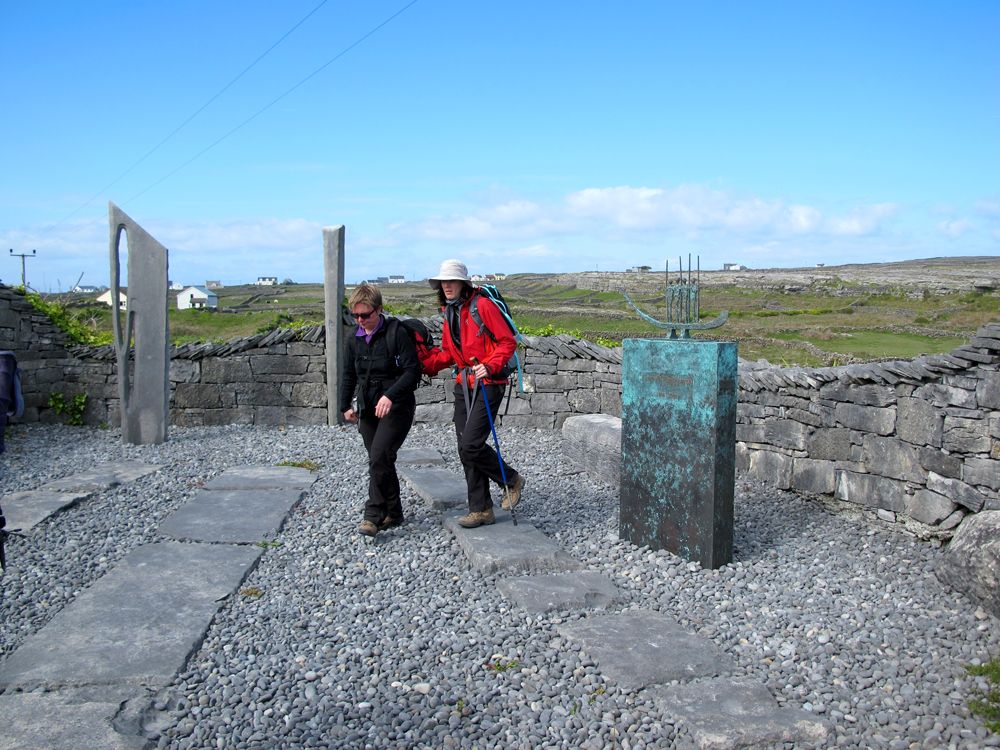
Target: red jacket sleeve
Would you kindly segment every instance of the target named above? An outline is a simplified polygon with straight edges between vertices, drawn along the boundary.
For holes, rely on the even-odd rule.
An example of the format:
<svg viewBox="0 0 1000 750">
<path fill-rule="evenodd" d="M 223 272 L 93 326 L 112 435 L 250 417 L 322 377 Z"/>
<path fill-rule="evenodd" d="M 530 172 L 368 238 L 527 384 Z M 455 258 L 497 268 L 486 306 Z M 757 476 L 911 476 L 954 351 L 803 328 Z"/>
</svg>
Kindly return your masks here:
<svg viewBox="0 0 1000 750">
<path fill-rule="evenodd" d="M 449 353 L 438 347 L 430 347 L 419 353 L 422 373 L 430 376 L 434 376 L 443 369 L 454 364 L 454 360 Z"/>
</svg>

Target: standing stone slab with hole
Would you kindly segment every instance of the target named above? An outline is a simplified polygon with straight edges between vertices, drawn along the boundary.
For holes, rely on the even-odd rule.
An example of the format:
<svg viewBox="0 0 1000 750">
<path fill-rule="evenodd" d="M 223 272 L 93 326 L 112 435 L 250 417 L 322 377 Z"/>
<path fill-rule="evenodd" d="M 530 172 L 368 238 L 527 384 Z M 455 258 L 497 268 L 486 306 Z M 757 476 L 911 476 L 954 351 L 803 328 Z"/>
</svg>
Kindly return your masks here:
<svg viewBox="0 0 1000 750">
<path fill-rule="evenodd" d="M 737 360 L 735 343 L 677 339 L 641 340 L 624 340 L 622 374 L 622 466 L 620 500 L 620 537 L 637 545 L 666 550 L 713 570 L 732 562 Z"/>
<path fill-rule="evenodd" d="M 122 426 L 123 443 L 142 445 L 163 443 L 167 438 L 169 394 L 168 279 L 168 250 L 114 204 L 109 203 L 111 281 L 113 314 L 112 318 L 117 359 L 117 374 Z M 127 272 L 128 282 L 124 325 L 118 303 L 121 295 L 120 272 L 120 240 L 124 231 L 128 246 Z"/>
</svg>

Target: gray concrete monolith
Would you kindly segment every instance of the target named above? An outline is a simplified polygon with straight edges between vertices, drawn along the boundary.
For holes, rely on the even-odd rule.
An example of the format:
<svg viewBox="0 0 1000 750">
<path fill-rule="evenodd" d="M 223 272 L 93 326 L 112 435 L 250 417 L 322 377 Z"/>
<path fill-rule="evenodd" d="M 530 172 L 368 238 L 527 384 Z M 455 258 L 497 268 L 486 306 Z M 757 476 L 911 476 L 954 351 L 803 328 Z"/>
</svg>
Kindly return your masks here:
<svg viewBox="0 0 1000 750">
<path fill-rule="evenodd" d="M 345 227 L 341 225 L 323 228 L 324 264 L 325 337 L 327 380 L 328 422 L 330 426 L 344 423 L 343 416 L 339 409 L 340 387 L 343 375 L 344 339 L 344 330 L 342 310 L 344 297 L 344 281 Z"/>
</svg>

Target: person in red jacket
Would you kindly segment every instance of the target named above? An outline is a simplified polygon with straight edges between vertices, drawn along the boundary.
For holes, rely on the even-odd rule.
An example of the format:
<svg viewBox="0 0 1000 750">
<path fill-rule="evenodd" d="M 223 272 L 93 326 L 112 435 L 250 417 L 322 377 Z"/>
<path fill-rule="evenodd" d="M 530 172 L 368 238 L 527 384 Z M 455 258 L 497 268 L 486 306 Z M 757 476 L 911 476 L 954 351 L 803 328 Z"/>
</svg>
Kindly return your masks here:
<svg viewBox="0 0 1000 750">
<path fill-rule="evenodd" d="M 468 491 L 468 514 L 459 518 L 458 523 L 467 529 L 495 522 L 489 482 L 493 481 L 505 489 L 502 508 L 511 509 L 519 502 L 525 481 L 521 474 L 504 462 L 502 474 L 497 453 L 486 443 L 491 431 L 480 382 L 484 383 L 491 414 L 497 414 L 507 386 L 507 363 L 514 353 L 516 342 L 500 311 L 493 302 L 484 296 L 478 296 L 476 307 L 486 332 L 476 323 L 470 311 L 472 301 L 478 294 L 469 277 L 466 265 L 459 260 L 444 260 L 437 275 L 428 281 L 437 291 L 445 315 L 440 346 L 421 358 L 422 370 L 430 376 L 451 365 L 456 367 L 454 420 L 459 455 L 465 471 Z"/>
</svg>

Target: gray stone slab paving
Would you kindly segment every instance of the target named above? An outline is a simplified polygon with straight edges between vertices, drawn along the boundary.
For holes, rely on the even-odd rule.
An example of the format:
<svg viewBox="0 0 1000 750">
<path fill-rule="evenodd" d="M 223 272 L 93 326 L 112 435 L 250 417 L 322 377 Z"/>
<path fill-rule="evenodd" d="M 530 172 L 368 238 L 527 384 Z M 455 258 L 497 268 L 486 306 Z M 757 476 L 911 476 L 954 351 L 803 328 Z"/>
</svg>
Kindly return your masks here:
<svg viewBox="0 0 1000 750">
<path fill-rule="evenodd" d="M 62 492 L 45 489 L 11 493 L 2 497 L 0 503 L 7 521 L 8 530 L 28 531 L 57 512 L 71 507 L 93 495 L 93 491 L 76 491 Z"/>
<path fill-rule="evenodd" d="M 237 588 L 263 552 L 258 547 L 167 542 L 141 546 L 129 552 L 116 567 L 73 600 L 39 631 L 30 637 L 0 666 L 0 688 L 30 689 L 35 686 L 63 686 L 109 684 L 166 685 L 201 641 L 222 600 Z"/>
<path fill-rule="evenodd" d="M 127 690 L 102 688 L 102 696 L 79 696 L 79 691 L 64 691 L 44 693 L 8 693 L 0 696 L 0 720 L 4 729 L 0 733 L 0 750 L 130 750 L 139 750 L 146 747 L 146 740 L 135 734 L 121 734 L 115 730 L 112 722 L 119 713 L 123 701 L 131 697 Z"/>
<path fill-rule="evenodd" d="M 577 572 L 544 574 L 501 579 L 497 585 L 498 590 L 509 600 L 531 613 L 539 613 L 554 610 L 585 609 L 603 609 L 622 600 L 622 593 L 610 578 L 597 571 L 582 570 Z"/>
<path fill-rule="evenodd" d="M 808 712 L 798 709 L 780 708 L 765 686 L 753 680 L 744 678 L 719 678 L 681 685 L 657 686 L 644 691 L 660 709 L 689 730 L 698 748 L 702 750 L 728 750 L 738 748 L 761 748 L 783 743 L 817 743 L 824 740 L 828 732 L 828 725 Z"/>
<path fill-rule="evenodd" d="M 162 534 L 179 540 L 230 543 L 255 543 L 274 535 L 280 530 L 289 513 L 305 494 L 304 489 L 210 490 L 201 489 L 197 492 L 192 499 L 166 517 L 157 530 Z"/>
<path fill-rule="evenodd" d="M 251 490 L 289 488 L 308 489 L 315 481 L 316 475 L 307 469 L 298 467 L 257 465 L 229 469 L 206 483 L 203 488 L 217 490 L 244 489 Z"/>
<path fill-rule="evenodd" d="M 595 616 L 557 626 L 558 631 L 565 637 L 581 643 L 585 651 L 594 659 L 604 676 L 626 690 L 634 690 L 671 681 L 716 676 L 732 672 L 733 662 L 724 652 L 708 639 L 688 632 L 670 617 L 653 611 L 629 611 L 620 613 Z"/>
<path fill-rule="evenodd" d="M 93 469 L 49 482 L 38 488 L 43 490 L 64 491 L 85 491 L 106 490 L 124 483 L 130 482 L 159 470 L 159 465 L 136 462 L 112 462 L 97 465 Z"/>
<path fill-rule="evenodd" d="M 487 574 L 499 572 L 540 572 L 577 570 L 582 567 L 579 561 L 567 553 L 557 544 L 531 524 L 523 521 L 514 527 L 508 512 L 497 510 L 497 520 L 495 524 L 469 529 L 462 528 L 457 522 L 458 516 L 446 516 L 443 520 L 444 527 L 453 533 L 460 547 L 473 568 Z"/>
<path fill-rule="evenodd" d="M 400 477 L 413 489 L 416 494 L 428 503 L 435 509 L 463 508 L 467 507 L 467 485 L 464 477 L 442 468 L 426 467 L 400 466 L 397 470 Z"/>
<path fill-rule="evenodd" d="M 397 456 L 397 464 L 411 464 L 424 465 L 431 464 L 438 465 L 446 463 L 439 450 L 430 447 L 422 446 L 406 447 L 399 450 Z"/>
</svg>

